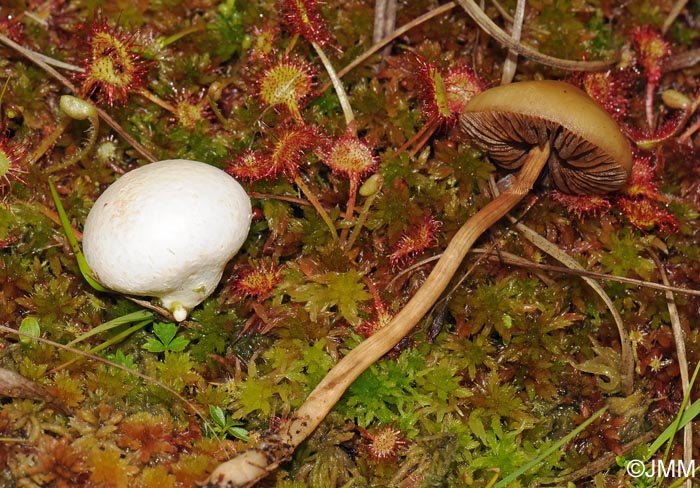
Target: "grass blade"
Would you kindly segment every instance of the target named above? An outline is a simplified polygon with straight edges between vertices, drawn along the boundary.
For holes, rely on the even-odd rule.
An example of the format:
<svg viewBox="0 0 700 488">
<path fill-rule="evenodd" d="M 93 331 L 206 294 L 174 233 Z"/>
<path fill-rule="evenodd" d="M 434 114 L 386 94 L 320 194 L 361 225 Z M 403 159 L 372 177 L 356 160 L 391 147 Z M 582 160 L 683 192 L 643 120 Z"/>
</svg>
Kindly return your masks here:
<svg viewBox="0 0 700 488">
<path fill-rule="evenodd" d="M 494 488 L 499 488 L 507 486 L 530 469 L 540 463 L 550 455 L 571 440 L 605 412 L 608 407 L 606 406 L 597 411 L 575 429 L 543 452 L 536 458 L 532 460 L 494 485 Z"/>
<path fill-rule="evenodd" d="M 700 368 L 700 362 L 696 367 L 690 382 L 690 386 L 683 400 L 679 410 L 679 414 L 674 422 L 669 425 L 659 437 L 650 446 L 644 461 L 648 461 L 661 447 L 664 443 L 672 439 L 677 431 L 700 415 L 700 399 L 693 402 L 687 409 L 685 408 Z M 665 456 L 667 457 L 669 450 L 667 447 Z"/>
<path fill-rule="evenodd" d="M 148 311 L 142 310 L 140 311 L 134 312 L 111 320 L 103 323 L 96 327 L 95 327 L 88 332 L 79 336 L 67 344 L 68 346 L 72 346 L 90 337 L 124 324 L 145 320 L 152 320 L 153 314 Z"/>
<path fill-rule="evenodd" d="M 67 238 L 76 258 L 81 273 L 91 287 L 98 291 L 105 292 L 109 292 L 110 290 L 101 285 L 93 276 L 89 266 L 83 254 L 76 237 L 72 229 L 55 187 L 51 181 L 48 181 L 52 196 L 58 212 L 60 220 Z"/>
</svg>

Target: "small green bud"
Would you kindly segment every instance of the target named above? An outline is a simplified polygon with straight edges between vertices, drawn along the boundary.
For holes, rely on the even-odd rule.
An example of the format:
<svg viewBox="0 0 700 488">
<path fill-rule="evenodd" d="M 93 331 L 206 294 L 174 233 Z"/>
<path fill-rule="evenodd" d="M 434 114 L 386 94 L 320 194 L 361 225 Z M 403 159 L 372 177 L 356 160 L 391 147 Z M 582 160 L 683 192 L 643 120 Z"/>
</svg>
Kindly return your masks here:
<svg viewBox="0 0 700 488">
<path fill-rule="evenodd" d="M 94 105 L 77 97 L 69 95 L 62 95 L 59 103 L 62 111 L 71 118 L 77 120 L 83 120 L 97 117 L 97 111 Z"/>
<path fill-rule="evenodd" d="M 677 109 L 682 109 L 684 110 L 690 107 L 691 101 L 687 96 L 680 92 L 672 89 L 669 89 L 662 92 L 662 99 L 665 105 L 670 108 Z"/>
<path fill-rule="evenodd" d="M 33 342 L 32 338 L 27 336 L 37 337 L 40 336 L 41 332 L 39 323 L 38 319 L 32 316 L 27 316 L 20 322 L 19 330 L 22 334 L 19 339 L 21 344 L 25 345 L 29 345 Z"/>
<path fill-rule="evenodd" d="M 371 196 L 375 194 L 381 189 L 383 182 L 383 177 L 380 173 L 375 173 L 366 180 L 360 188 L 359 191 L 360 195 L 366 197 Z"/>
</svg>

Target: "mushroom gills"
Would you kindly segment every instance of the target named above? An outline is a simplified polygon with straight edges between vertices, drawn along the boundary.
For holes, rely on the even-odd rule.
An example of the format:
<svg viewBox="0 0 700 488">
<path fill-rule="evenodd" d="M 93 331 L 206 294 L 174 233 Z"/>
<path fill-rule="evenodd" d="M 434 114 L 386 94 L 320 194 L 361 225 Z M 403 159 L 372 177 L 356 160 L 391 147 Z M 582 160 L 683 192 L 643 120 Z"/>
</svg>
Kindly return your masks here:
<svg viewBox="0 0 700 488">
<path fill-rule="evenodd" d="M 551 149 L 546 171 L 556 189 L 568 193 L 578 195 L 603 194 L 617 190 L 627 181 L 628 173 L 614 158 L 599 147 L 570 131 L 563 129 L 554 122 L 513 112 L 465 112 L 461 119 L 461 127 L 477 148 L 486 153 L 500 167 L 511 171 L 519 169 L 527 158 L 529 149 L 532 145 L 544 146 L 545 142 L 551 141 Z M 504 135 L 513 142 L 504 142 Z M 529 126 L 525 119 L 531 120 Z M 532 124 L 533 119 L 537 122 Z"/>
</svg>

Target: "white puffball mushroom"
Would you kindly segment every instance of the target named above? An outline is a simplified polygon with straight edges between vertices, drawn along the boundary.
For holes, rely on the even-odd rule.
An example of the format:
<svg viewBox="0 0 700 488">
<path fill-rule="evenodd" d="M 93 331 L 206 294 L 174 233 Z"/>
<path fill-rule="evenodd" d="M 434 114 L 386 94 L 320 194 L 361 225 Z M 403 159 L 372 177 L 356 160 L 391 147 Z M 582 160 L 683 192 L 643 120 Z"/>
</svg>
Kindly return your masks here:
<svg viewBox="0 0 700 488">
<path fill-rule="evenodd" d="M 249 231 L 252 213 L 250 199 L 242 187 L 229 175 L 216 167 L 200 162 L 177 159 L 148 164 L 122 176 L 97 199 L 86 220 L 83 232 L 83 250 L 85 257 L 97 280 L 109 289 L 129 295 L 158 297 L 178 322 L 184 320 L 190 311 L 212 293 L 220 281 L 225 265 L 241 247 Z"/>
</svg>

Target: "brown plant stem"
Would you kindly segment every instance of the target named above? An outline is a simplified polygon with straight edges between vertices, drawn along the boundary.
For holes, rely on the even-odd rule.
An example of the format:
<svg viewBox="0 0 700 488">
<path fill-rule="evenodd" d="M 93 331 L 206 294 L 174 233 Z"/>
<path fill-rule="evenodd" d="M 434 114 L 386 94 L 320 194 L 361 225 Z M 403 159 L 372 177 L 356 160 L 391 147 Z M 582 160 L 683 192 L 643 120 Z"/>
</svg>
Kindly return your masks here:
<svg viewBox="0 0 700 488">
<path fill-rule="evenodd" d="M 523 199 L 531 189 L 549 157 L 550 147 L 548 142 L 544 148 L 535 147 L 531 150 L 520 172 L 514 179 L 514 183 L 496 198 L 482 208 L 457 231 L 425 282 L 401 311 L 386 325 L 360 344 L 337 363 L 312 392 L 290 421 L 271 437 L 264 439 L 259 445 L 220 465 L 209 478 L 208 487 L 224 488 L 252 486 L 256 481 L 264 477 L 281 462 L 291 457 L 294 450 L 321 422 L 356 378 L 394 347 L 421 319 L 432 306 L 447 286 L 467 253 L 478 238 Z"/>
<path fill-rule="evenodd" d="M 536 50 L 530 47 L 515 41 L 486 15 L 482 9 L 472 0 L 457 0 L 457 2 L 466 12 L 479 26 L 483 30 L 501 44 L 513 52 L 544 65 L 565 70 L 584 71 L 599 71 L 610 67 L 616 63 L 617 59 L 594 61 L 576 61 L 557 58 L 543 54 Z"/>
<path fill-rule="evenodd" d="M 687 3 L 687 0 L 677 0 L 664 21 L 662 27 L 662 33 L 665 34 L 676 19 L 680 14 Z"/>
<path fill-rule="evenodd" d="M 359 181 L 357 177 L 350 177 L 350 184 L 348 201 L 346 206 L 345 219 L 348 223 L 353 221 L 354 217 L 355 209 L 357 198 L 357 194 L 359 186 Z M 346 227 L 341 230 L 340 239 L 346 249 L 350 249 L 347 246 L 347 242 L 350 228 Z"/>
<path fill-rule="evenodd" d="M 173 105 L 159 97 L 153 93 L 146 89 L 141 87 L 135 93 L 148 100 L 163 109 L 171 113 L 175 113 L 175 108 Z"/>
<path fill-rule="evenodd" d="M 52 209 L 48 207 L 42 203 L 38 201 L 15 200 L 16 204 L 22 205 L 31 210 L 37 212 L 41 214 L 59 226 L 61 225 L 61 221 L 59 215 Z M 82 232 L 72 225 L 71 226 L 72 230 L 74 234 L 79 241 L 82 240 Z"/>
<path fill-rule="evenodd" d="M 71 122 L 71 118 L 67 116 L 63 116 L 48 136 L 42 139 L 40 144 L 29 155 L 27 159 L 29 164 L 33 164 L 43 157 L 56 142 L 66 129 Z"/>
<path fill-rule="evenodd" d="M 698 120 L 697 120 L 687 128 L 679 138 L 679 141 L 682 143 L 686 142 L 692 135 L 700 129 L 700 119 Z"/>
<path fill-rule="evenodd" d="M 501 250 L 496 253 L 492 250 L 488 249 L 472 249 L 472 252 L 486 254 L 487 259 L 521 267 L 528 269 L 548 271 L 575 276 L 584 276 L 596 279 L 619 282 L 657 290 L 666 291 L 687 295 L 700 296 L 700 290 L 690 289 L 665 285 L 648 281 L 596 272 L 582 269 L 573 269 L 561 266 L 554 265 L 550 265 L 529 261 Z M 422 261 L 416 265 L 423 265 L 426 261 Z"/>
<path fill-rule="evenodd" d="M 262 199 L 266 199 L 284 201 L 298 205 L 305 206 L 311 205 L 309 201 L 306 199 L 284 195 L 279 195 L 254 191 L 248 191 L 249 196 L 253 198 Z"/>
<path fill-rule="evenodd" d="M 346 250 L 352 249 L 352 248 L 367 220 L 369 214 L 369 210 L 379 194 L 379 189 L 367 196 L 365 201 L 349 237 L 344 246 Z"/>
<path fill-rule="evenodd" d="M 297 186 L 302 192 L 311 204 L 317 211 L 319 215 L 327 226 L 330 231 L 332 236 L 335 241 L 338 241 L 339 237 L 334 224 L 330 217 L 317 198 L 299 175 L 294 175 L 294 181 Z"/>
<path fill-rule="evenodd" d="M 416 18 L 404 25 L 393 31 L 393 33 L 372 46 L 346 66 L 338 71 L 337 75 L 340 79 L 346 74 L 393 41 L 410 30 L 414 27 L 423 23 L 432 18 L 449 11 L 457 6 L 456 2 L 452 1 L 434 9 Z M 321 87 L 319 92 L 323 92 L 330 86 L 330 82 Z"/>
<path fill-rule="evenodd" d="M 685 127 L 693 114 L 697 111 L 700 106 L 700 94 L 693 99 L 693 100 L 689 108 L 686 110 L 682 120 L 678 124 L 677 129 L 673 133 L 674 137 L 679 132 L 681 128 Z M 689 125 L 678 138 L 681 143 L 685 143 L 700 127 L 700 120 L 696 120 L 694 123 Z"/>
<path fill-rule="evenodd" d="M 437 116 L 434 116 L 425 122 L 423 126 L 415 133 L 401 146 L 396 150 L 396 155 L 398 155 L 412 146 L 414 147 L 409 153 L 410 156 L 414 156 L 417 152 L 421 150 L 437 129 L 439 125 L 439 121 Z"/>
<path fill-rule="evenodd" d="M 645 106 L 645 110 L 647 123 L 650 129 L 653 129 L 654 125 L 654 112 L 653 108 L 654 100 L 654 95 L 658 84 L 649 82 L 646 86 Z"/>
<path fill-rule="evenodd" d="M 575 61 L 557 58 L 543 54 L 530 47 L 513 41 L 510 36 L 492 21 L 479 7 L 473 0 L 455 0 L 444 4 L 418 17 L 398 28 L 390 35 L 373 45 L 350 63 L 336 73 L 340 79 L 346 74 L 393 41 L 415 27 L 435 17 L 443 14 L 453 9 L 459 4 L 481 28 L 500 43 L 514 52 L 536 62 L 552 67 L 566 70 L 583 71 L 598 71 L 613 66 L 618 59 L 595 61 Z M 331 85 L 328 83 L 321 87 L 320 92 L 324 91 Z"/>
<path fill-rule="evenodd" d="M 671 291 L 666 291 L 665 295 L 675 344 L 683 395 L 689 395 L 689 390 L 691 386 L 688 361 L 686 349 L 686 337 L 682 327 L 678 310 L 674 296 Z M 693 449 L 692 451 L 693 442 L 692 423 L 687 423 L 683 429 L 683 461 L 688 465 L 692 464 Z M 667 274 L 657 254 L 652 249 L 647 248 L 648 253 L 654 262 L 660 274 L 663 285 L 669 286 L 670 282 Z M 692 488 L 692 480 L 688 479 L 685 484 L 687 488 Z M 689 402 L 686 406 L 686 411 L 690 406 Z M 681 416 L 684 412 L 679 412 L 677 416 Z"/>
</svg>

